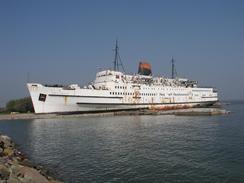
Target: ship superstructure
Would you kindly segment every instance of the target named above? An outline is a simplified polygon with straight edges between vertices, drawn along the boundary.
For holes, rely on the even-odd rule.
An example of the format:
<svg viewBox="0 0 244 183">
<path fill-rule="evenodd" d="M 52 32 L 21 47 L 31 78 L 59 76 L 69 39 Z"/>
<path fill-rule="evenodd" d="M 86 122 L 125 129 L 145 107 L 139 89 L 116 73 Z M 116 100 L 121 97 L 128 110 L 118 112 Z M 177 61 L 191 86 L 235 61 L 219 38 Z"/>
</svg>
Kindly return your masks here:
<svg viewBox="0 0 244 183">
<path fill-rule="evenodd" d="M 137 74 L 130 75 L 118 70 L 118 53 L 116 53 L 113 70 L 110 69 L 97 72 L 94 82 L 93 80 L 88 86 L 81 87 L 76 84 L 74 84 L 67 86 L 58 86 L 60 85 L 50 86 L 44 85 L 37 83 L 28 83 L 27 85 L 34 107 L 36 113 L 73 113 L 82 112 L 105 111 L 131 110 L 140 109 L 149 109 L 164 110 L 212 105 L 218 101 L 217 91 L 211 87 L 198 87 L 197 82 L 186 79 L 178 78 L 174 78 L 172 72 L 172 78 L 167 78 L 162 76 L 158 77 L 153 77 L 150 63 L 140 62 Z M 118 47 L 116 43 L 115 53 L 118 51 Z"/>
</svg>

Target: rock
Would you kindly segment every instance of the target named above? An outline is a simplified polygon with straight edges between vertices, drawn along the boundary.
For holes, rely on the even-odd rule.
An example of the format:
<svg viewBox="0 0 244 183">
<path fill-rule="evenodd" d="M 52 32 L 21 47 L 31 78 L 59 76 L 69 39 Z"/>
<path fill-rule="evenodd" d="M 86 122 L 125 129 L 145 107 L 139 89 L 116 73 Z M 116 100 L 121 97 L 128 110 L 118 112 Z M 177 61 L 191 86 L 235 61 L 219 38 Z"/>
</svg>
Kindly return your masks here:
<svg viewBox="0 0 244 183">
<path fill-rule="evenodd" d="M 0 135 L 0 142 L 2 142 L 4 146 L 4 148 L 9 147 L 13 147 L 13 143 L 10 137 L 9 137 L 5 135 Z"/>
<path fill-rule="evenodd" d="M 49 183 L 49 181 L 36 170 L 32 168 L 28 167 L 22 167 L 20 170 L 20 172 L 25 176 L 22 179 L 23 183 Z"/>
<path fill-rule="evenodd" d="M 33 167 L 34 166 L 28 159 L 25 159 L 19 163 L 24 166 Z"/>
<path fill-rule="evenodd" d="M 8 147 L 4 149 L 3 154 L 5 156 L 9 156 L 9 157 L 13 155 L 14 153 L 13 149 L 10 147 Z"/>
<path fill-rule="evenodd" d="M 8 136 L 0 134 L 0 183 L 62 183 L 60 182 L 55 180 L 51 177 L 48 176 L 49 172 L 47 170 L 40 166 L 36 166 L 27 159 L 24 154 L 23 154 L 15 148 L 15 145 L 12 140 Z"/>
<path fill-rule="evenodd" d="M 0 165 L 0 180 L 8 180 L 10 173 L 8 169 L 8 168 L 3 165 Z"/>
<path fill-rule="evenodd" d="M 16 175 L 16 177 L 19 171 L 19 165 L 15 164 L 14 164 L 10 166 L 11 171 L 11 175 Z"/>
<path fill-rule="evenodd" d="M 12 174 L 11 174 L 7 182 L 10 183 L 20 183 L 20 181 L 17 177 Z"/>
</svg>

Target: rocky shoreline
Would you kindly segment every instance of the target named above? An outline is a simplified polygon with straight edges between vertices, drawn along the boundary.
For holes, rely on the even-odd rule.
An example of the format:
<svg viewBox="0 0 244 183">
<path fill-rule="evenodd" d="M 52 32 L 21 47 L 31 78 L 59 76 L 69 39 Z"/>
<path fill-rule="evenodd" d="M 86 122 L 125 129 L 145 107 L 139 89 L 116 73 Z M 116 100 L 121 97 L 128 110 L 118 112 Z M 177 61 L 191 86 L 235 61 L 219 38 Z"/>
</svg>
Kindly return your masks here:
<svg viewBox="0 0 244 183">
<path fill-rule="evenodd" d="M 50 176 L 47 170 L 40 166 L 37 166 L 30 162 L 24 154 L 17 149 L 15 144 L 11 139 L 11 138 L 5 135 L 0 134 L 0 183 L 60 183 L 62 182 L 56 180 Z"/>
</svg>

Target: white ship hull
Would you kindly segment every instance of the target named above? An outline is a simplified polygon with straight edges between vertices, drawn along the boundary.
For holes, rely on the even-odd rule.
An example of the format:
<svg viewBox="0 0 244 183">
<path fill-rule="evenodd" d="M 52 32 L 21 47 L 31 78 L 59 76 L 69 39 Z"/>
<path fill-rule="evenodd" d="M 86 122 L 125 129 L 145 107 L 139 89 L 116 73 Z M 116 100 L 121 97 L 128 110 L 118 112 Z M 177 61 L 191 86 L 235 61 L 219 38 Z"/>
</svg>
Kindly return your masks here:
<svg viewBox="0 0 244 183">
<path fill-rule="evenodd" d="M 28 83 L 27 85 L 34 107 L 35 113 L 76 113 L 83 112 L 106 111 L 131 110 L 138 109 L 148 109 L 165 110 L 183 108 L 189 108 L 199 106 L 204 106 L 211 105 L 218 101 L 217 95 L 212 88 L 181 88 L 156 86 L 148 88 L 145 84 L 139 87 L 135 87 L 130 84 L 123 85 L 121 88 L 117 82 L 118 87 L 114 86 L 110 89 L 79 88 L 68 88 L 44 86 L 37 83 Z M 112 85 L 112 83 L 107 83 L 107 85 Z"/>
</svg>

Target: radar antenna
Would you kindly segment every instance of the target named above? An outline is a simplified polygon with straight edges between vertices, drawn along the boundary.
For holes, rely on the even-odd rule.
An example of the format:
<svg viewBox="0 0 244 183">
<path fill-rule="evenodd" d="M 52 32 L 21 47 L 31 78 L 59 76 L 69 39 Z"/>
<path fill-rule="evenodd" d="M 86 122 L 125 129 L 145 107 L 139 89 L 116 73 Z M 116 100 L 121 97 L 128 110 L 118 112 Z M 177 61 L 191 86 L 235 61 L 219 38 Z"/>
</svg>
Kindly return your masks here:
<svg viewBox="0 0 244 183">
<path fill-rule="evenodd" d="M 114 65 L 114 71 L 119 71 L 119 69 L 120 65 L 124 73 L 125 71 L 125 70 L 119 54 L 118 39 L 116 39 L 116 43 L 114 51 L 115 51 L 114 63 L 113 61 Z"/>
</svg>

